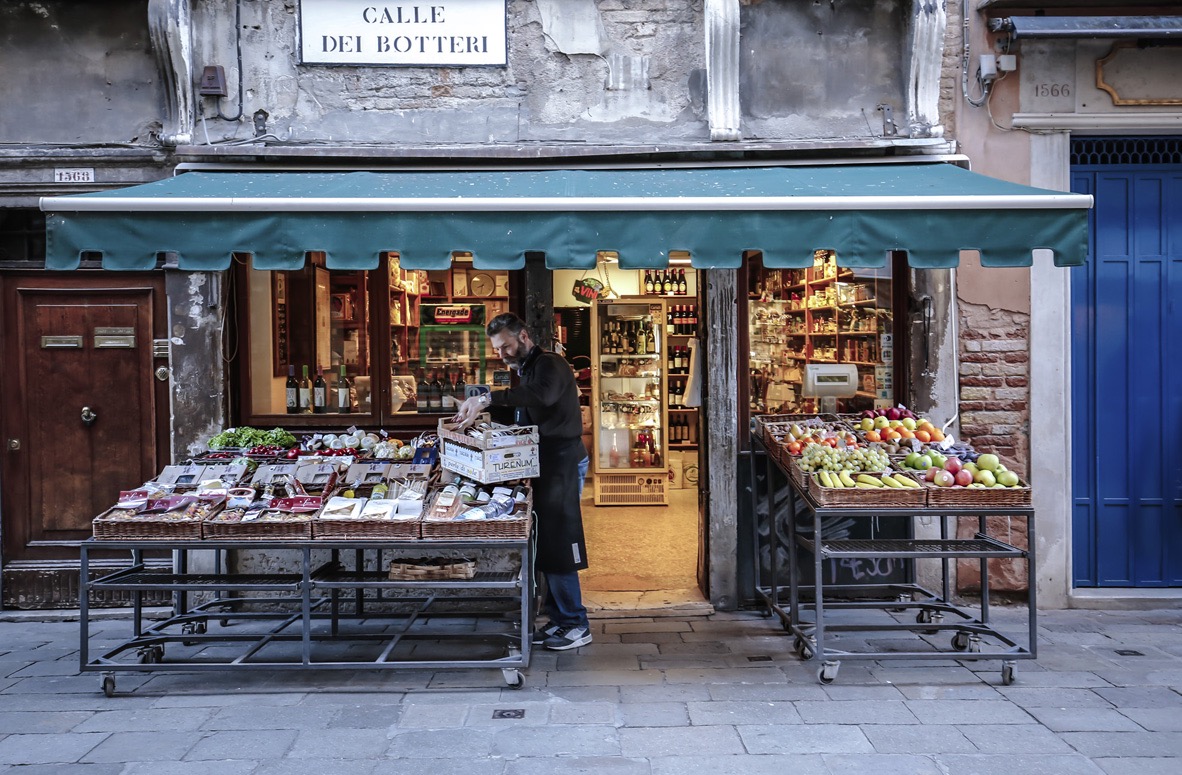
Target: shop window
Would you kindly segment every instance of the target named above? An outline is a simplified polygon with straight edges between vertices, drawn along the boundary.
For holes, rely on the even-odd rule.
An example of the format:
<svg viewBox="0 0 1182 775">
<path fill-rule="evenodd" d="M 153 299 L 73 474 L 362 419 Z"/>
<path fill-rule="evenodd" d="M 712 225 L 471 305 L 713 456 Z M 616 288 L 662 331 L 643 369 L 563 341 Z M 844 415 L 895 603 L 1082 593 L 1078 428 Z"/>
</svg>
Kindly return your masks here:
<svg viewBox="0 0 1182 775">
<path fill-rule="evenodd" d="M 832 251 L 816 251 L 813 267 L 801 269 L 763 269 L 756 256 L 749 262 L 747 299 L 749 366 L 747 391 L 749 414 L 790 413 L 815 413 L 823 410 L 819 400 L 803 394 L 804 373 L 807 364 L 851 364 L 856 368 L 857 384 L 853 395 L 837 399 L 835 409 L 844 413 L 893 404 L 897 398 L 895 390 L 896 348 L 895 284 L 891 267 L 879 269 L 855 269 L 839 267 Z"/>
<path fill-rule="evenodd" d="M 239 340 L 249 357 L 241 371 L 241 422 L 254 424 L 339 425 L 344 421 L 373 425 L 414 421 L 417 414 L 453 413 L 468 384 L 508 384 L 509 372 L 493 355 L 483 330 L 488 320 L 509 309 L 510 272 L 473 269 L 470 255 L 457 254 L 452 269 L 432 271 L 402 269 L 397 252 L 385 255 L 381 268 L 371 271 L 342 271 L 326 269 L 323 254 L 309 252 L 305 267 L 297 271 L 268 272 L 250 269 L 239 274 L 247 289 L 244 299 L 246 325 Z M 289 378 L 295 381 L 296 406 L 288 407 Z M 326 392 L 324 407 L 317 406 L 315 386 L 321 384 Z M 305 410 L 299 396 L 307 389 L 310 406 Z"/>
</svg>

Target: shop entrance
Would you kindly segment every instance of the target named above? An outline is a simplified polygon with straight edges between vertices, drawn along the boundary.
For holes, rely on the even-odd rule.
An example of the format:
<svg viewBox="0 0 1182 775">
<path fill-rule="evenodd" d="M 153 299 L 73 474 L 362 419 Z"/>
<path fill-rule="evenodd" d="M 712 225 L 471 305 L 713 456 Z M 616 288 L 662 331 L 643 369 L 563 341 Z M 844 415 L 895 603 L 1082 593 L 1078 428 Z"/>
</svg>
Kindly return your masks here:
<svg viewBox="0 0 1182 775">
<path fill-rule="evenodd" d="M 700 582 L 705 576 L 700 552 L 703 516 L 699 501 L 699 455 L 704 394 L 698 369 L 699 273 L 688 265 L 688 256 L 667 268 L 649 271 L 620 269 L 613 256 L 601 254 L 596 272 L 554 271 L 555 336 L 580 379 L 584 408 L 584 443 L 592 460 L 582 503 L 590 566 L 581 575 L 585 601 L 591 610 L 709 610 Z M 581 294 L 590 277 L 603 286 L 599 299 L 586 302 Z"/>
<path fill-rule="evenodd" d="M 1163 165 L 1163 151 L 1178 139 L 1105 139 L 1076 141 L 1073 151 L 1072 191 L 1095 195 L 1095 209 L 1091 212 L 1092 256 L 1086 265 L 1072 270 L 1072 399 L 1073 583 L 1085 587 L 1182 587 L 1182 463 L 1174 448 L 1175 431 L 1182 426 L 1182 341 L 1177 334 L 1182 318 L 1176 301 L 1182 293 L 1182 165 Z"/>
<path fill-rule="evenodd" d="M 116 500 L 121 486 L 150 479 L 159 467 L 158 449 L 166 449 L 168 426 L 159 427 L 158 418 L 167 418 L 167 383 L 153 376 L 153 337 L 164 329 L 163 276 L 72 273 L 68 278 L 39 275 L 0 275 L 0 301 L 3 311 L 3 353 L 7 366 L 0 375 L 0 391 L 6 397 L 0 414 L 4 443 L 0 477 L 2 483 L 4 606 L 25 608 L 77 606 L 78 542 L 91 535 L 91 519 Z"/>
</svg>

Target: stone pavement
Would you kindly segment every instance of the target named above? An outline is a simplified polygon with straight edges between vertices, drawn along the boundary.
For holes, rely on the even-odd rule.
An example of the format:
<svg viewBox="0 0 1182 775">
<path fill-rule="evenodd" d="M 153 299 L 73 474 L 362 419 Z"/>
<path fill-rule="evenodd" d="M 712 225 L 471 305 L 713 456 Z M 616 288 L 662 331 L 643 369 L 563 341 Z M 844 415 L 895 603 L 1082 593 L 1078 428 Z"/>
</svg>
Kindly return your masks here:
<svg viewBox="0 0 1182 775">
<path fill-rule="evenodd" d="M 1076 610 L 1042 613 L 1038 662 L 1019 662 L 1016 683 L 1003 687 L 997 662 L 919 661 L 844 662 L 836 682 L 823 687 L 792 651 L 791 641 L 773 621 L 745 611 L 695 618 L 595 620 L 595 643 L 575 653 L 537 653 L 522 691 L 509 690 L 497 671 L 120 674 L 113 699 L 98 692 L 99 676 L 77 671 L 77 623 L 0 621 L 0 772 L 106 775 L 368 773 L 460 773 L 464 775 L 549 773 L 811 775 L 815 773 L 1063 775 L 1177 775 L 1182 772 L 1182 610 L 1108 612 Z M 95 646 L 105 645 L 126 634 L 127 621 L 96 622 Z M 998 619 L 1017 625 L 1024 620 L 1019 610 L 1005 610 Z M 888 650 L 902 638 L 875 642 Z"/>
</svg>

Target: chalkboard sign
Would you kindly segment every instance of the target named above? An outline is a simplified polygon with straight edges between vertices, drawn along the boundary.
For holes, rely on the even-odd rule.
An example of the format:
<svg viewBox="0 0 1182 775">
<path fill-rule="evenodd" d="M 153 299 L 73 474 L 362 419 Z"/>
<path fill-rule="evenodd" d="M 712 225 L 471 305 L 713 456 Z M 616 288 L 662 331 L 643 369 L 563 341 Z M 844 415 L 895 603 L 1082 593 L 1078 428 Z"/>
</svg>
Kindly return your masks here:
<svg viewBox="0 0 1182 775">
<path fill-rule="evenodd" d="M 759 530 L 758 578 L 760 587 L 770 587 L 772 545 L 769 540 L 770 524 L 767 513 L 769 503 L 776 503 L 774 516 L 779 528 L 779 541 L 775 548 L 783 587 L 788 584 L 789 551 L 797 552 L 798 582 L 811 588 L 813 581 L 813 556 L 805 547 L 788 545 L 789 518 L 794 518 L 800 534 L 811 538 L 813 530 L 813 515 L 801 498 L 789 498 L 790 484 L 783 472 L 773 465 L 772 486 L 774 498 L 768 498 L 767 468 L 763 454 L 753 455 L 756 493 L 753 529 Z M 826 560 L 823 564 L 823 581 L 825 585 L 907 584 L 913 579 L 912 560 L 892 558 L 842 558 Z M 822 519 L 822 532 L 826 539 L 906 539 L 912 537 L 912 520 L 904 518 L 843 518 Z M 795 515 L 788 512 L 793 502 L 798 506 Z M 745 496 L 750 499 L 750 485 Z"/>
</svg>

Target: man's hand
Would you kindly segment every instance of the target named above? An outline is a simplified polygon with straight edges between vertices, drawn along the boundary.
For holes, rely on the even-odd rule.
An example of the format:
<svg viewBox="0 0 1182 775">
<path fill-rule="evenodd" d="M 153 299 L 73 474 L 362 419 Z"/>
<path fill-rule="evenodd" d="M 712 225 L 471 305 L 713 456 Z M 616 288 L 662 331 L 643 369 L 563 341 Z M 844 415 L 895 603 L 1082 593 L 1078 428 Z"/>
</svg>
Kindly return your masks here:
<svg viewBox="0 0 1182 775">
<path fill-rule="evenodd" d="M 453 420 L 461 426 L 468 426 L 474 423 L 487 405 L 481 396 L 474 396 L 465 400 L 460 406 Z"/>
</svg>

